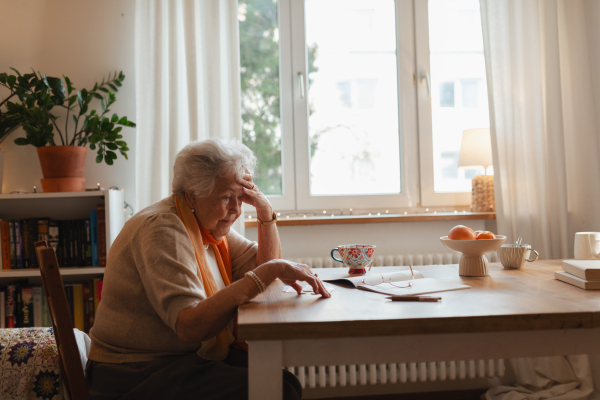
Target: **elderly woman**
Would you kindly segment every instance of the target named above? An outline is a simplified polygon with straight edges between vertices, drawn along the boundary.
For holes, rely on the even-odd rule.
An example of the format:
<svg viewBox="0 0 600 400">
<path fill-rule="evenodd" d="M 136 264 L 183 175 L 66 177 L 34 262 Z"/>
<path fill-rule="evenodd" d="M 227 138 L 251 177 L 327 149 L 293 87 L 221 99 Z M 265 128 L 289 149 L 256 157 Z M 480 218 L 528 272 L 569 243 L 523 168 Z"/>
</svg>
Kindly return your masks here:
<svg viewBox="0 0 600 400">
<path fill-rule="evenodd" d="M 301 292 L 299 281 L 308 281 L 316 294 L 329 297 L 321 281 L 304 265 L 282 260 L 275 215 L 268 200 L 251 181 L 256 160 L 251 151 L 240 142 L 219 139 L 190 143 L 177 156 L 174 167 L 173 195 L 139 212 L 128 221 L 112 245 L 107 262 L 102 297 L 90 335 L 92 342 L 86 374 L 92 399 L 247 399 L 247 354 L 245 344 L 236 340 L 236 308 L 262 292 L 277 278 Z M 249 241 L 230 228 L 240 215 L 243 202 L 255 207 L 258 221 L 258 243 Z M 301 386 L 293 374 L 283 370 L 284 399 L 301 399 Z"/>
</svg>

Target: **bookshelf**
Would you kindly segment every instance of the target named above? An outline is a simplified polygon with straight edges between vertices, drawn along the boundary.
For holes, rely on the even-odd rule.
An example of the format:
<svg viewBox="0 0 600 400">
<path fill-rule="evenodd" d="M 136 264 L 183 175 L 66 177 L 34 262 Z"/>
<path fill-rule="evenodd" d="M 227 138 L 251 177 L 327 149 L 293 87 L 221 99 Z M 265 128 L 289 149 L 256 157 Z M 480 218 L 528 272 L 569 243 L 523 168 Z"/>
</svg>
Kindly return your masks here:
<svg viewBox="0 0 600 400">
<path fill-rule="evenodd" d="M 110 190 L 79 192 L 51 193 L 6 194 L 0 195 L 0 219 L 14 220 L 45 217 L 56 220 L 79 219 L 89 218 L 89 211 L 96 209 L 97 204 L 105 203 L 105 217 L 107 253 L 116 237 L 124 225 L 124 198 L 122 190 Z M 11 282 L 20 279 L 28 279 L 31 285 L 41 285 L 41 277 L 38 269 L 0 269 L 0 288 Z M 68 268 L 61 268 L 61 274 L 66 283 L 81 281 L 103 276 L 105 268 L 97 267 L 72 267 Z"/>
</svg>

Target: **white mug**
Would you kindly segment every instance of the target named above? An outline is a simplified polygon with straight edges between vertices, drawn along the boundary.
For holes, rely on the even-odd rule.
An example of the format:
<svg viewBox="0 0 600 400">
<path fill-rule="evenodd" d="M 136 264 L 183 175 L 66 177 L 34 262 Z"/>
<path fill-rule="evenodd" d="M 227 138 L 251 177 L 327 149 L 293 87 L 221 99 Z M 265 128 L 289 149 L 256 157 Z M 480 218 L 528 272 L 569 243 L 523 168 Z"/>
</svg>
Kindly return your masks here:
<svg viewBox="0 0 600 400">
<path fill-rule="evenodd" d="M 518 246 L 514 244 L 506 244 L 497 249 L 497 254 L 502 264 L 505 269 L 519 269 L 523 268 L 526 262 L 533 262 L 537 260 L 540 254 L 536 250 L 532 249 L 530 245 L 526 244 Z M 535 253 L 535 255 L 531 255 L 531 252 Z M 528 258 L 530 254 L 532 258 Z"/>
<path fill-rule="evenodd" d="M 596 260 L 600 259 L 600 232 L 579 232 L 575 234 L 575 238 L 574 251 L 575 259 L 580 260 Z"/>
</svg>

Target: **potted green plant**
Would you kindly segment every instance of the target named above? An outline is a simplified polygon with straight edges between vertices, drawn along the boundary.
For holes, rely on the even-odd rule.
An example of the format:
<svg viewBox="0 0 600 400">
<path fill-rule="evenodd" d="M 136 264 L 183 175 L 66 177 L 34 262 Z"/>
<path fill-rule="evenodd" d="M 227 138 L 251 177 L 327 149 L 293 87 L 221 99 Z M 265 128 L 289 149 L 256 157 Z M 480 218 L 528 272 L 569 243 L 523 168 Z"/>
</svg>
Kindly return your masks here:
<svg viewBox="0 0 600 400">
<path fill-rule="evenodd" d="M 117 151 L 127 159 L 127 144 L 120 133 L 123 127 L 135 127 L 135 123 L 115 114 L 108 118 L 110 107 L 116 100 L 115 94 L 125 78 L 122 72 L 109 73 L 109 77 L 94 85 L 91 90 L 77 90 L 69 78 L 63 75 L 64 80 L 34 72 L 22 75 L 17 69 L 11 68 L 17 75 L 0 73 L 0 86 L 8 89 L 9 93 L 0 103 L 0 143 L 19 127 L 23 128 L 25 135 L 14 140 L 17 145 L 33 145 L 37 150 L 44 178 L 40 181 L 44 192 L 66 191 L 82 191 L 84 187 L 83 171 L 87 149 L 97 150 L 96 162 L 112 165 L 117 156 Z M 100 102 L 100 110 L 92 109 L 91 103 L 95 100 Z M 69 116 L 74 124 L 70 135 L 69 131 Z M 56 111 L 62 109 L 65 117 L 57 115 Z"/>
</svg>

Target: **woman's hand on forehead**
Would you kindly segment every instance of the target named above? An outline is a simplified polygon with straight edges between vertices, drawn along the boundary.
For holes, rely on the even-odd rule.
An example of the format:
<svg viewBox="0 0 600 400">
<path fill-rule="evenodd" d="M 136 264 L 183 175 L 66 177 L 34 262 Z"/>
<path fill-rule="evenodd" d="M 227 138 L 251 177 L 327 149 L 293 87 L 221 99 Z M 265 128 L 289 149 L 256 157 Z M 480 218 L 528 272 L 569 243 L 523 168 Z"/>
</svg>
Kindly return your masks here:
<svg viewBox="0 0 600 400">
<path fill-rule="evenodd" d="M 273 211 L 270 203 L 266 197 L 253 182 L 252 177 L 248 172 L 243 178 L 236 182 L 242 186 L 243 194 L 242 201 L 256 208 L 257 215 L 260 219 L 268 221 L 271 220 Z"/>
</svg>

